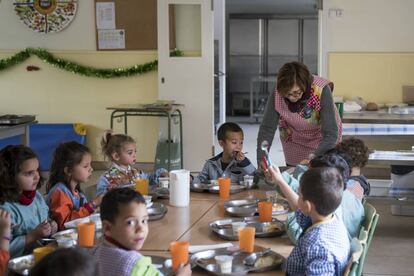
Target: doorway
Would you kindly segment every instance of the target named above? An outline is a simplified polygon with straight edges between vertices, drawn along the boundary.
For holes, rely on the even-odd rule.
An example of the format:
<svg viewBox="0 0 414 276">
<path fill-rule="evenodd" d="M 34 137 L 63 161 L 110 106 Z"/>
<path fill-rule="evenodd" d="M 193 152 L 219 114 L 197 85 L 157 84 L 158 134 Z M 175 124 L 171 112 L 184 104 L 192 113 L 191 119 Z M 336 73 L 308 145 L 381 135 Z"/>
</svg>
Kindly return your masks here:
<svg viewBox="0 0 414 276">
<path fill-rule="evenodd" d="M 278 70 L 285 63 L 291 61 L 298 61 L 306 63 L 313 74 L 317 74 L 318 66 L 318 12 L 315 0 L 258 0 L 252 5 L 252 1 L 238 0 L 226 0 L 226 66 L 227 70 L 226 75 L 225 107 L 227 120 L 260 123 L 268 96 L 274 89 Z"/>
</svg>

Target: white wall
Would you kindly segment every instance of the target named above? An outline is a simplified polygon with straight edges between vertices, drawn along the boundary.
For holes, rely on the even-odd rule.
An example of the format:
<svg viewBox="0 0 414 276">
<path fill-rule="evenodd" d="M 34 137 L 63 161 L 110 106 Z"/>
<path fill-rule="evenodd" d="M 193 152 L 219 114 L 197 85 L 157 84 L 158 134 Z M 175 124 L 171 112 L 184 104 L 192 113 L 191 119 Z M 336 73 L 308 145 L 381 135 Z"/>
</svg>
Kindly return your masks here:
<svg viewBox="0 0 414 276">
<path fill-rule="evenodd" d="M 414 51 L 414 32 L 412 31 L 414 24 L 414 1 L 410 0 L 335 0 L 325 0 L 322 13 L 322 31 L 324 35 L 322 49 L 323 61 L 321 72 L 323 76 L 327 76 L 328 52 L 335 51 L 347 52 L 351 51 L 364 52 L 409 52 Z M 339 18 L 335 17 L 329 17 L 329 9 L 343 9 L 343 16 Z"/>
<path fill-rule="evenodd" d="M 95 40 L 94 5 L 94 0 L 84 0 L 78 1 L 78 6 L 76 15 L 73 21 L 61 32 L 49 34 L 40 34 L 33 31 L 22 22 L 14 10 L 13 0 L 4 0 L 0 2 L 0 49 L 19 49 L 29 47 L 41 47 L 51 49 L 78 50 L 96 50 Z"/>
</svg>

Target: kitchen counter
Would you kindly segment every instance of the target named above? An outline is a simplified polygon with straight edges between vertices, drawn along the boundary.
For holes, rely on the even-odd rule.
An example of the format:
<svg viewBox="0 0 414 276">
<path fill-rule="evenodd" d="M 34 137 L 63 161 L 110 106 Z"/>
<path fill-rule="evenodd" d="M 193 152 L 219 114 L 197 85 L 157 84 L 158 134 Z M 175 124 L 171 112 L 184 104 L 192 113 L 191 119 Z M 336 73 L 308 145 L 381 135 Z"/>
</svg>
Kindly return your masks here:
<svg viewBox="0 0 414 276">
<path fill-rule="evenodd" d="M 348 112 L 344 112 L 342 119 L 343 123 L 370 123 L 393 124 L 414 124 L 414 107 L 397 107 L 399 108 L 393 107 L 395 108 L 387 108 L 381 109 L 377 111 L 362 111 Z"/>
</svg>

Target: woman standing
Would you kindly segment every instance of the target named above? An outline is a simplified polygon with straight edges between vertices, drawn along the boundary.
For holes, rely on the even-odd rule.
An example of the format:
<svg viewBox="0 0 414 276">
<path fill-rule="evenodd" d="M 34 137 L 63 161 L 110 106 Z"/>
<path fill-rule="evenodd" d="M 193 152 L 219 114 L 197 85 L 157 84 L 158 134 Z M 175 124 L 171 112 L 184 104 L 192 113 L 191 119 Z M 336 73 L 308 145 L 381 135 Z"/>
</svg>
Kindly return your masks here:
<svg viewBox="0 0 414 276">
<path fill-rule="evenodd" d="M 260 126 L 257 141 L 257 158 L 259 167 L 263 167 L 262 162 L 262 157 L 264 153 L 260 146 L 263 141 L 267 141 L 271 146 L 275 132 L 279 125 L 280 136 L 287 165 L 296 165 L 300 163 L 307 163 L 312 157 L 321 155 L 328 150 L 332 148 L 341 140 L 342 130 L 342 123 L 338 112 L 333 101 L 332 93 L 333 89 L 333 83 L 317 76 L 311 75 L 307 67 L 303 64 L 299 62 L 292 62 L 284 64 L 279 71 L 277 79 L 276 91 L 269 96 L 264 114 L 263 120 Z"/>
</svg>

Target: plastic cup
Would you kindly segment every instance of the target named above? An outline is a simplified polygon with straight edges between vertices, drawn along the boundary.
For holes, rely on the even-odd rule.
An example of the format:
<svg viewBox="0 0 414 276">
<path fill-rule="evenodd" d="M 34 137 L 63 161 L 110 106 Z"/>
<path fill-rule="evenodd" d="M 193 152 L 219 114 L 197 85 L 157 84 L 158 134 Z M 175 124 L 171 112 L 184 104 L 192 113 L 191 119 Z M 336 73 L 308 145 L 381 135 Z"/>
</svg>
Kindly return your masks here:
<svg viewBox="0 0 414 276">
<path fill-rule="evenodd" d="M 54 247 L 47 246 L 43 247 L 39 247 L 34 249 L 33 252 L 35 263 L 38 263 L 43 257 L 52 252 L 57 248 Z"/>
<path fill-rule="evenodd" d="M 216 179 L 212 180 L 210 180 L 210 184 L 213 185 L 217 186 L 218 184 L 218 180 Z"/>
<path fill-rule="evenodd" d="M 255 231 L 256 229 L 253 227 L 246 227 L 239 229 L 239 242 L 240 250 L 246 252 L 251 253 L 254 251 Z"/>
<path fill-rule="evenodd" d="M 135 190 L 141 194 L 142 195 L 148 195 L 149 191 L 149 183 L 148 179 L 136 179 L 135 182 Z"/>
<path fill-rule="evenodd" d="M 158 178 L 159 182 L 159 187 L 162 188 L 169 189 L 169 177 L 160 177 Z"/>
<path fill-rule="evenodd" d="M 84 223 L 78 224 L 77 228 L 78 232 L 78 245 L 82 247 L 92 247 L 94 246 L 95 228 L 95 222 L 86 222 L 88 223 Z"/>
<path fill-rule="evenodd" d="M 258 203 L 259 217 L 259 221 L 264 222 L 271 222 L 272 220 L 272 209 L 273 203 L 268 201 L 263 201 Z"/>
<path fill-rule="evenodd" d="M 245 175 L 243 178 L 244 180 L 244 184 L 247 188 L 251 188 L 253 186 L 254 176 L 249 175 Z"/>
<path fill-rule="evenodd" d="M 233 256 L 225 255 L 217 255 L 219 256 L 215 256 L 215 259 L 220 268 L 221 273 L 231 273 L 232 271 L 232 266 Z"/>
<path fill-rule="evenodd" d="M 233 235 L 238 235 L 240 229 L 246 227 L 247 224 L 244 222 L 233 222 L 232 224 L 231 222 L 233 233 Z"/>
<path fill-rule="evenodd" d="M 176 271 L 181 264 L 185 264 L 188 262 L 189 254 L 188 250 L 189 246 L 189 242 L 187 241 L 175 241 L 170 243 L 170 249 L 172 256 L 172 265 L 173 271 Z"/>
<path fill-rule="evenodd" d="M 229 178 L 223 177 L 225 178 L 218 178 L 219 189 L 219 193 L 220 199 L 224 200 L 229 199 L 230 195 L 230 191 L 231 179 Z"/>
</svg>

